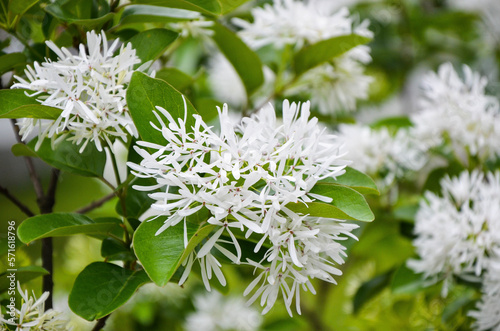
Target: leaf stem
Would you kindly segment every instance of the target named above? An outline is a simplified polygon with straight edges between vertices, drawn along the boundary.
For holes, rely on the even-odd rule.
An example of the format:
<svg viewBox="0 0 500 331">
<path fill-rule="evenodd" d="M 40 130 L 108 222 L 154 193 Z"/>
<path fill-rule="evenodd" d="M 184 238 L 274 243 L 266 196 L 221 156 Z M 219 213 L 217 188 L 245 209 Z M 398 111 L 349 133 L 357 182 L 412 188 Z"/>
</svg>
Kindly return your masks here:
<svg viewBox="0 0 500 331">
<path fill-rule="evenodd" d="M 109 315 L 107 315 L 97 320 L 97 322 L 93 328 L 92 327 L 92 331 L 98 331 L 102 329 L 105 325 L 106 324 L 106 320 L 111 316 Z"/>
</svg>

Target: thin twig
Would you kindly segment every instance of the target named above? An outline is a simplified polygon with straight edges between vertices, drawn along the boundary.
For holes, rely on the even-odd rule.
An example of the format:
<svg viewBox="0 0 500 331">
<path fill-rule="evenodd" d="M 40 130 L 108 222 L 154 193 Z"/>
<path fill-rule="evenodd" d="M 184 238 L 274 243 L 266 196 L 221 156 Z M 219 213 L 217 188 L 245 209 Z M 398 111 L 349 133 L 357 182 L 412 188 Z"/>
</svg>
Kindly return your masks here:
<svg viewBox="0 0 500 331">
<path fill-rule="evenodd" d="M 43 189 L 41 183 L 41 182 L 36 172 L 32 159 L 29 157 L 24 157 L 25 162 L 28 169 L 29 175 L 34 187 L 37 198 L 38 199 L 42 199 L 44 195 Z M 20 143 L 24 143 L 21 138 L 19 131 L 19 129 L 14 119 L 10 119 L 13 126 L 15 135 L 18 142 Z"/>
<path fill-rule="evenodd" d="M 98 200 L 94 201 L 88 205 L 75 211 L 75 213 L 84 214 L 97 208 L 101 206 L 105 203 L 110 200 L 116 196 L 114 192 L 111 193 Z"/>
<path fill-rule="evenodd" d="M 23 212 L 29 217 L 33 217 L 35 215 L 34 214 L 30 209 L 14 196 L 5 188 L 1 186 L 0 187 L 0 193 L 6 196 L 6 198 L 10 200 L 12 202 Z"/>
</svg>

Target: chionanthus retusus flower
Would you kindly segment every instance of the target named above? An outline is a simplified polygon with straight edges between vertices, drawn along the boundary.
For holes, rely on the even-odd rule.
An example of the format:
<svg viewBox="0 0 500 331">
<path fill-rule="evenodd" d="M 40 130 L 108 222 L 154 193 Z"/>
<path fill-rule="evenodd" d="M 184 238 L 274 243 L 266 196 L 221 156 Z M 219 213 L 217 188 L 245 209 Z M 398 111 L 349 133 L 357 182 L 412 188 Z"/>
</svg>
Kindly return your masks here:
<svg viewBox="0 0 500 331">
<path fill-rule="evenodd" d="M 18 83 L 14 84 L 11 88 L 23 88 L 35 91 L 31 96 L 37 96 L 40 104 L 62 109 L 60 116 L 55 120 L 42 120 L 26 118 L 20 121 L 19 126 L 23 139 L 27 138 L 33 130 L 38 129 L 38 142 L 36 148 L 40 146 L 44 138 L 52 138 L 53 144 L 60 139 L 68 139 L 81 146 L 82 152 L 89 142 L 93 142 L 101 152 L 103 142 L 111 146 L 112 140 L 118 137 L 126 141 L 129 135 L 137 136 L 137 131 L 128 111 L 125 97 L 127 85 L 130 81 L 134 68 L 140 61 L 130 43 L 121 46 L 118 53 L 114 55 L 118 45 L 118 39 L 109 46 L 104 32 L 97 34 L 93 31 L 87 33 L 87 47 L 81 43 L 77 54 L 73 54 L 65 48 L 59 48 L 51 41 L 46 41 L 47 46 L 59 57 L 57 61 L 47 60 L 39 65 L 36 61 L 32 67 L 28 66 L 25 71 L 26 79 L 16 76 Z"/>
<path fill-rule="evenodd" d="M 350 232 L 358 226 L 340 220 L 320 218 L 296 213 L 289 204 L 316 201 L 331 202 L 331 198 L 311 193 L 312 189 L 319 180 L 342 175 L 347 161 L 342 158 L 338 139 L 319 126 L 316 118 L 309 119 L 309 103 L 297 104 L 284 101 L 282 121 L 277 120 L 273 107 L 268 105 L 251 117 L 243 119 L 239 125 L 233 125 L 226 106 L 219 110 L 221 132 L 217 134 L 205 124 L 200 116 L 194 115 L 194 126 L 186 128 L 186 118 L 176 120 L 164 109 L 158 106 L 156 114 L 161 125 L 152 127 L 162 132 L 166 144 L 161 145 L 139 140 L 135 149 L 143 159 L 139 164 L 127 163 L 137 177 L 154 178 L 158 184 L 151 186 L 134 186 L 136 190 L 153 191 L 149 196 L 155 200 L 151 207 L 159 216 L 167 216 L 157 234 L 181 222 L 186 222 L 186 217 L 204 208 L 210 212 L 208 223 L 218 226 L 210 237 L 200 244 L 200 248 L 192 252 L 183 263 L 185 270 L 179 283 L 185 281 L 194 263 L 200 263 L 205 286 L 210 289 L 209 281 L 213 273 L 224 286 L 225 280 L 221 270 L 221 264 L 213 253 L 217 250 L 237 265 L 242 262 L 252 265 L 259 273 L 244 293 L 255 292 L 249 301 L 255 301 L 260 295 L 265 314 L 272 307 L 281 292 L 290 315 L 292 301 L 295 296 L 297 310 L 300 314 L 300 289 L 315 291 L 310 280 L 316 278 L 335 283 L 333 276 L 342 274 L 336 265 L 344 263 L 345 253 L 341 241 L 353 236 Z M 260 238 L 255 246 L 255 252 L 264 252 L 260 261 L 241 261 L 242 252 L 236 237 L 237 233 Z M 227 244 L 234 246 L 232 250 L 227 249 Z"/>
<path fill-rule="evenodd" d="M 71 330 L 68 326 L 68 321 L 64 319 L 62 313 L 51 309 L 45 310 L 45 302 L 49 295 L 49 292 L 45 292 L 37 299 L 35 295 L 31 296 L 28 295 L 28 291 L 23 291 L 19 282 L 18 282 L 17 287 L 19 295 L 21 296 L 22 302 L 20 309 L 15 309 L 15 316 L 6 315 L 3 318 L 0 312 L 0 327 L 6 327 L 0 330 L 8 330 L 6 326 L 10 326 L 10 329 L 18 331 L 23 331 L 27 330 L 34 331 L 60 331 Z"/>
</svg>

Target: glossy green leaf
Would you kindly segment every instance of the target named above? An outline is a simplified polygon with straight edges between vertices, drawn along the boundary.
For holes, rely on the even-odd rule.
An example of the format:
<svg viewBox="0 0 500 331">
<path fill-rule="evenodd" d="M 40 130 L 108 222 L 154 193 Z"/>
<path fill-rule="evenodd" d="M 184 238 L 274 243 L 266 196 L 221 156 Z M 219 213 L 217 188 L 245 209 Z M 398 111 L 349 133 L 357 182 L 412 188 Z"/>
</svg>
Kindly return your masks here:
<svg viewBox="0 0 500 331">
<path fill-rule="evenodd" d="M 171 278 L 180 265 L 182 261 L 196 245 L 208 235 L 214 226 L 209 225 L 199 230 L 199 222 L 208 220 L 208 210 L 202 209 L 197 213 L 189 217 L 186 223 L 187 229 L 188 246 L 184 248 L 184 226 L 182 221 L 175 226 L 170 227 L 158 235 L 155 234 L 163 224 L 166 217 L 162 217 L 149 221 L 144 221 L 137 229 L 134 234 L 133 243 L 135 253 L 138 259 L 141 263 L 149 276 L 158 286 L 164 286 Z"/>
<path fill-rule="evenodd" d="M 423 274 L 418 274 L 413 271 L 403 264 L 395 272 L 390 286 L 393 294 L 414 294 L 420 292 L 424 288 L 425 288 L 429 281 L 424 279 Z"/>
<path fill-rule="evenodd" d="M 163 80 L 168 83 L 176 89 L 180 91 L 183 91 L 193 83 L 193 78 L 176 68 L 169 67 L 160 70 L 156 72 L 155 78 Z"/>
<path fill-rule="evenodd" d="M 369 206 L 363 196 L 356 191 L 347 187 L 339 185 L 330 184 L 328 185 L 317 185 L 310 191 L 312 193 L 332 198 L 332 202 L 330 203 L 321 202 L 303 203 L 291 203 L 286 206 L 296 212 L 318 217 L 325 217 L 370 222 L 374 220 L 374 216 Z"/>
<path fill-rule="evenodd" d="M 37 266 L 26 266 L 24 267 L 20 267 L 16 268 L 15 274 L 15 278 L 8 278 L 6 277 L 10 275 L 14 272 L 8 271 L 0 273 L 0 293 L 7 291 L 12 285 L 10 280 L 14 279 L 14 288 L 17 293 L 17 280 L 22 284 L 27 282 L 33 279 L 49 274 L 47 270 L 41 267 Z"/>
<path fill-rule="evenodd" d="M 168 46 L 178 37 L 178 33 L 165 29 L 152 29 L 141 32 L 137 34 L 129 40 L 133 47 L 136 51 L 137 56 L 141 59 L 143 63 L 150 61 L 155 60 L 162 55 Z"/>
<path fill-rule="evenodd" d="M 84 215 L 72 213 L 54 213 L 39 215 L 26 219 L 18 228 L 18 236 L 21 241 L 25 243 L 29 243 L 40 238 L 66 236 L 77 234 L 107 234 L 117 227 L 117 224 L 112 222 L 108 223 L 97 223 L 88 217 Z"/>
<path fill-rule="evenodd" d="M 249 1 L 250 0 L 218 0 L 222 8 L 222 14 L 226 14 L 234 10 L 243 4 Z"/>
<path fill-rule="evenodd" d="M 335 37 L 325 40 L 323 40 L 315 44 L 302 48 L 294 57 L 294 69 L 296 74 L 300 75 L 310 69 L 341 55 L 355 47 L 366 43 L 370 41 L 370 38 L 360 36 L 355 34 L 347 35 Z"/>
<path fill-rule="evenodd" d="M 114 13 L 109 12 L 109 4 L 105 1 L 94 1 L 90 3 L 86 0 L 57 0 L 43 8 L 46 12 L 63 22 L 76 24 L 88 28 L 97 29 L 105 23 L 114 18 Z"/>
<path fill-rule="evenodd" d="M 202 117 L 205 122 L 208 123 L 211 121 L 219 119 L 218 118 L 218 112 L 217 107 L 221 108 L 222 110 L 223 104 L 223 103 L 214 99 L 206 98 L 201 98 L 196 101 L 196 106 L 199 113 Z"/>
<path fill-rule="evenodd" d="M 27 95 L 35 92 L 33 91 L 22 89 L 5 89 L 0 91 L 0 118 L 28 118 L 51 119 L 57 119 L 62 111 L 61 109 L 41 105 L 36 99 L 35 97 L 31 97 Z"/>
<path fill-rule="evenodd" d="M 262 64 L 257 54 L 252 51 L 235 33 L 219 23 L 215 23 L 213 29 L 215 33 L 213 38 L 220 50 L 231 63 L 240 77 L 244 85 L 248 95 L 251 95 L 256 89 L 262 85 L 264 81 L 264 77 L 262 69 Z"/>
<path fill-rule="evenodd" d="M 9 0 L 9 11 L 13 13 L 14 15 L 18 15 L 22 16 L 22 15 L 39 1 L 40 0 Z"/>
<path fill-rule="evenodd" d="M 345 167 L 346 172 L 344 174 L 339 176 L 335 179 L 330 177 L 319 181 L 316 185 L 322 186 L 320 185 L 338 184 L 350 187 L 351 188 L 362 194 L 380 195 L 375 183 L 369 176 L 357 170 L 350 167 Z"/>
<path fill-rule="evenodd" d="M 0 57 L 0 75 L 12 70 L 17 67 L 24 66 L 26 65 L 26 56 L 22 53 L 8 53 L 10 54 L 5 54 L 1 56 Z"/>
<path fill-rule="evenodd" d="M 215 0 L 133 0 L 132 2 L 136 4 L 141 4 L 159 6 L 167 7 L 172 8 L 177 8 L 200 12 L 205 14 L 212 15 L 219 15 L 222 10 L 219 1 Z"/>
<path fill-rule="evenodd" d="M 363 305 L 373 298 L 389 285 L 392 276 L 393 270 L 389 271 L 389 272 L 379 275 L 364 283 L 360 286 L 355 295 L 353 301 L 353 310 L 355 314 L 359 312 Z"/>
<path fill-rule="evenodd" d="M 59 142 L 56 146 L 55 150 L 52 149 L 50 139 L 45 139 L 42 143 L 38 150 L 35 151 L 36 139 L 33 139 L 27 146 L 13 145 L 12 152 L 17 156 L 33 156 L 35 155 L 50 165 L 58 169 L 75 174 L 90 177 L 103 177 L 106 160 L 106 154 L 103 152 L 99 152 L 93 143 L 89 143 L 81 154 L 79 151 L 81 147 L 66 140 Z"/>
<path fill-rule="evenodd" d="M 161 22 L 165 23 L 172 22 L 176 22 L 186 20 L 191 20 L 199 18 L 200 16 L 199 12 L 175 8 L 171 8 L 148 5 L 132 5 L 126 7 L 121 16 L 120 23 L 122 25 L 133 23 L 144 23 Z"/>
<path fill-rule="evenodd" d="M 134 255 L 124 242 L 120 241 L 115 238 L 110 237 L 106 238 L 102 241 L 101 250 L 101 256 L 105 258 L 108 261 L 133 261 L 136 259 Z"/>
<path fill-rule="evenodd" d="M 153 112 L 154 110 L 162 117 L 164 122 L 168 124 L 168 120 L 156 110 L 156 106 L 162 107 L 168 111 L 174 119 L 185 119 L 184 101 L 181 93 L 176 90 L 169 84 L 161 80 L 152 78 L 140 72 L 135 72 L 132 77 L 127 93 L 127 102 L 133 120 L 137 128 L 142 140 L 159 144 L 165 144 L 165 140 L 161 132 L 157 131 L 151 126 L 150 122 L 154 123 L 157 127 L 160 125 Z M 194 118 L 191 116 L 197 112 L 186 98 L 187 113 L 186 118 L 186 128 L 191 128 L 194 124 Z"/>
<path fill-rule="evenodd" d="M 69 306 L 74 313 L 89 321 L 101 318 L 109 314 L 127 302 L 130 298 L 140 286 L 150 281 L 143 269 L 136 271 L 125 269 L 117 265 L 103 262 L 94 262 L 86 267 L 77 277 L 74 284 L 68 299 Z"/>
</svg>

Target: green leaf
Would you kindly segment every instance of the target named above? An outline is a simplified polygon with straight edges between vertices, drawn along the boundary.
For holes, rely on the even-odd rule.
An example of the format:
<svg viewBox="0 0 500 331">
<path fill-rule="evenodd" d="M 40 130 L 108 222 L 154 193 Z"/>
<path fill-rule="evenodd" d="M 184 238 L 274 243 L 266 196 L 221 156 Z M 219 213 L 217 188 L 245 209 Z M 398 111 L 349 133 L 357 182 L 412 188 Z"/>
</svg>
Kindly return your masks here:
<svg viewBox="0 0 500 331">
<path fill-rule="evenodd" d="M 92 29 L 97 29 L 105 23 L 114 18 L 114 13 L 109 12 L 109 4 L 104 1 L 93 1 L 90 5 L 88 0 L 59 0 L 44 7 L 44 10 L 61 21 L 71 24 L 72 23 Z"/>
<path fill-rule="evenodd" d="M 0 57 L 0 75 L 12 70 L 17 67 L 24 66 L 26 65 L 26 56 L 22 53 L 11 53 L 9 54 L 5 54 L 1 56 Z"/>
<path fill-rule="evenodd" d="M 77 277 L 74 284 L 68 299 L 69 306 L 74 313 L 89 321 L 101 318 L 109 314 L 127 302 L 130 298 L 140 286 L 150 281 L 144 270 L 129 270 L 113 264 L 102 262 L 94 262 L 86 267 Z"/>
<path fill-rule="evenodd" d="M 21 16 L 39 1 L 40 0 L 9 0 L 9 11 L 16 15 L 20 15 Z"/>
<path fill-rule="evenodd" d="M 363 305 L 373 298 L 389 285 L 392 276 L 393 270 L 391 270 L 388 272 L 377 276 L 368 281 L 363 283 L 357 291 L 354 297 L 353 302 L 353 310 L 356 315 L 359 312 Z"/>
<path fill-rule="evenodd" d="M 180 118 L 184 119 L 185 115 L 184 104 L 182 94 L 176 90 L 169 84 L 161 80 L 152 78 L 140 72 L 135 72 L 132 77 L 127 93 L 127 103 L 133 120 L 142 139 L 142 140 L 159 144 L 165 144 L 165 140 L 161 132 L 157 131 L 151 126 L 150 122 L 154 123 L 157 127 L 160 124 L 152 111 L 156 111 L 167 125 L 168 121 L 156 108 L 156 106 L 162 107 L 168 111 L 174 119 Z M 187 111 L 186 120 L 186 128 L 191 128 L 194 124 L 194 118 L 191 116 L 197 112 L 186 98 Z"/>
<path fill-rule="evenodd" d="M 27 282 L 33 279 L 49 274 L 47 270 L 41 267 L 37 266 L 26 266 L 24 267 L 18 267 L 15 272 L 14 285 L 15 290 L 17 293 L 17 280 L 22 284 Z M 9 271 L 5 271 L 7 272 L 0 273 L 0 293 L 7 291 L 11 285 L 10 278 L 6 278 L 12 273 Z"/>
<path fill-rule="evenodd" d="M 370 41 L 370 38 L 360 36 L 355 34 L 347 35 L 335 37 L 325 40 L 323 40 L 315 44 L 302 48 L 294 57 L 294 70 L 297 75 L 301 75 L 308 70 L 332 59 L 341 55 L 355 47 L 366 43 Z"/>
<path fill-rule="evenodd" d="M 118 226 L 116 223 L 97 223 L 85 215 L 70 213 L 53 213 L 51 214 L 45 214 L 32 217 L 25 220 L 18 228 L 18 235 L 20 240 L 25 243 L 29 243 L 40 238 L 64 236 L 79 234 L 107 234 Z"/>
<path fill-rule="evenodd" d="M 380 194 L 374 181 L 367 175 L 357 170 L 350 167 L 345 167 L 346 172 L 342 175 L 338 176 L 336 179 L 329 177 L 318 182 L 316 185 L 320 185 L 338 184 L 350 187 L 351 188 L 362 194 L 378 195 Z"/>
<path fill-rule="evenodd" d="M 332 184 L 326 185 L 315 185 L 310 192 L 316 194 L 331 198 L 332 198 L 332 203 L 316 202 L 308 203 L 307 206 L 303 203 L 289 204 L 286 206 L 292 206 L 291 210 L 305 214 L 310 214 L 311 216 L 324 217 L 370 222 L 374 220 L 374 215 L 366 201 L 362 195 L 356 191 L 350 188 L 344 186 Z"/>
<path fill-rule="evenodd" d="M 164 23 L 175 22 L 186 20 L 191 20 L 199 18 L 200 16 L 199 12 L 197 12 L 181 9 L 147 5 L 133 5 L 126 7 L 121 16 L 120 23 L 122 25 L 133 23 L 145 23 L 160 22 Z"/>
<path fill-rule="evenodd" d="M 156 72 L 155 78 L 163 80 L 168 83 L 176 89 L 180 91 L 183 91 L 193 83 L 193 78 L 176 68 L 171 67 L 165 68 L 160 70 Z"/>
<path fill-rule="evenodd" d="M 199 113 L 202 117 L 205 122 L 208 123 L 218 118 L 218 114 L 217 107 L 223 108 L 223 103 L 219 101 L 213 99 L 205 98 L 201 98 L 197 100 L 196 105 L 197 109 Z"/>
<path fill-rule="evenodd" d="M 65 140 L 58 143 L 55 150 L 52 149 L 50 140 L 45 139 L 37 151 L 35 151 L 35 147 L 37 139 L 33 139 L 26 147 L 22 147 L 15 145 L 12 150 L 16 156 L 31 156 L 35 155 L 50 165 L 58 169 L 71 173 L 89 177 L 103 177 L 106 160 L 106 154 L 103 152 L 99 152 L 93 143 L 89 143 L 81 154 L 79 151 L 81 147 L 69 141 Z"/>
<path fill-rule="evenodd" d="M 410 120 L 408 116 L 401 116 L 397 117 L 394 117 L 384 118 L 370 125 L 370 127 L 375 128 L 379 128 L 386 127 L 395 129 L 411 127 L 413 125 L 411 120 Z"/>
<path fill-rule="evenodd" d="M 127 217 L 138 218 L 145 212 L 149 209 L 154 200 L 149 197 L 149 192 L 140 191 L 133 189 L 132 185 L 151 186 L 157 183 L 153 178 L 137 178 L 131 185 L 127 186 L 125 199 L 126 213 Z M 118 201 L 115 210 L 119 215 L 124 216 L 123 209 L 120 201 Z"/>
<path fill-rule="evenodd" d="M 418 274 L 413 271 L 403 264 L 395 271 L 393 278 L 391 282 L 391 289 L 392 293 L 396 295 L 401 294 L 415 294 L 421 291 L 430 282 L 424 279 L 423 274 Z"/>
<path fill-rule="evenodd" d="M 162 55 L 168 46 L 178 37 L 178 33 L 165 29 L 150 29 L 137 34 L 129 40 L 133 47 L 136 51 L 137 56 L 141 59 L 143 63 L 147 62 L 151 60 L 155 60 Z"/>
<path fill-rule="evenodd" d="M 182 221 L 175 226 L 170 227 L 158 235 L 155 234 L 163 224 L 166 217 L 162 217 L 149 221 L 144 221 L 137 229 L 134 234 L 133 243 L 135 254 L 142 265 L 153 282 L 160 286 L 167 284 L 181 263 L 200 241 L 204 239 L 212 230 L 214 226 L 209 225 L 199 229 L 199 222 L 208 220 L 208 210 L 203 209 L 193 215 L 189 216 L 186 223 L 187 229 L 188 246 L 184 249 L 184 225 Z"/>
<path fill-rule="evenodd" d="M 141 4 L 159 6 L 167 7 L 172 8 L 177 8 L 200 12 L 205 14 L 212 15 L 220 15 L 222 8 L 217 0 L 133 0 L 132 2 L 136 4 Z"/>
<path fill-rule="evenodd" d="M 51 119 L 57 119 L 62 111 L 61 109 L 41 105 L 34 97 L 29 97 L 26 93 L 34 93 L 34 91 L 23 89 L 5 89 L 0 91 L 0 118 L 28 118 Z"/>
<path fill-rule="evenodd" d="M 235 33 L 224 26 L 216 22 L 213 27 L 215 33 L 213 38 L 220 50 L 231 63 L 240 77 L 244 85 L 248 95 L 251 95 L 256 89 L 262 85 L 264 81 L 264 77 L 262 69 L 262 64 L 257 54 L 252 51 Z"/>
<path fill-rule="evenodd" d="M 23 143 L 17 143 L 12 146 L 11 150 L 14 155 L 18 157 L 22 156 L 33 157 L 37 158 L 38 156 L 32 149 L 25 144 Z"/>
<path fill-rule="evenodd" d="M 249 1 L 250 0 L 219 0 L 219 2 L 222 8 L 222 14 L 226 14 L 232 11 L 240 6 L 245 3 Z"/>
<path fill-rule="evenodd" d="M 123 261 L 132 261 L 136 260 L 135 256 L 125 244 L 125 243 L 114 238 L 110 237 L 106 238 L 102 241 L 101 250 L 101 256 L 107 259 L 107 261 L 114 261 L 118 260 Z"/>
</svg>

